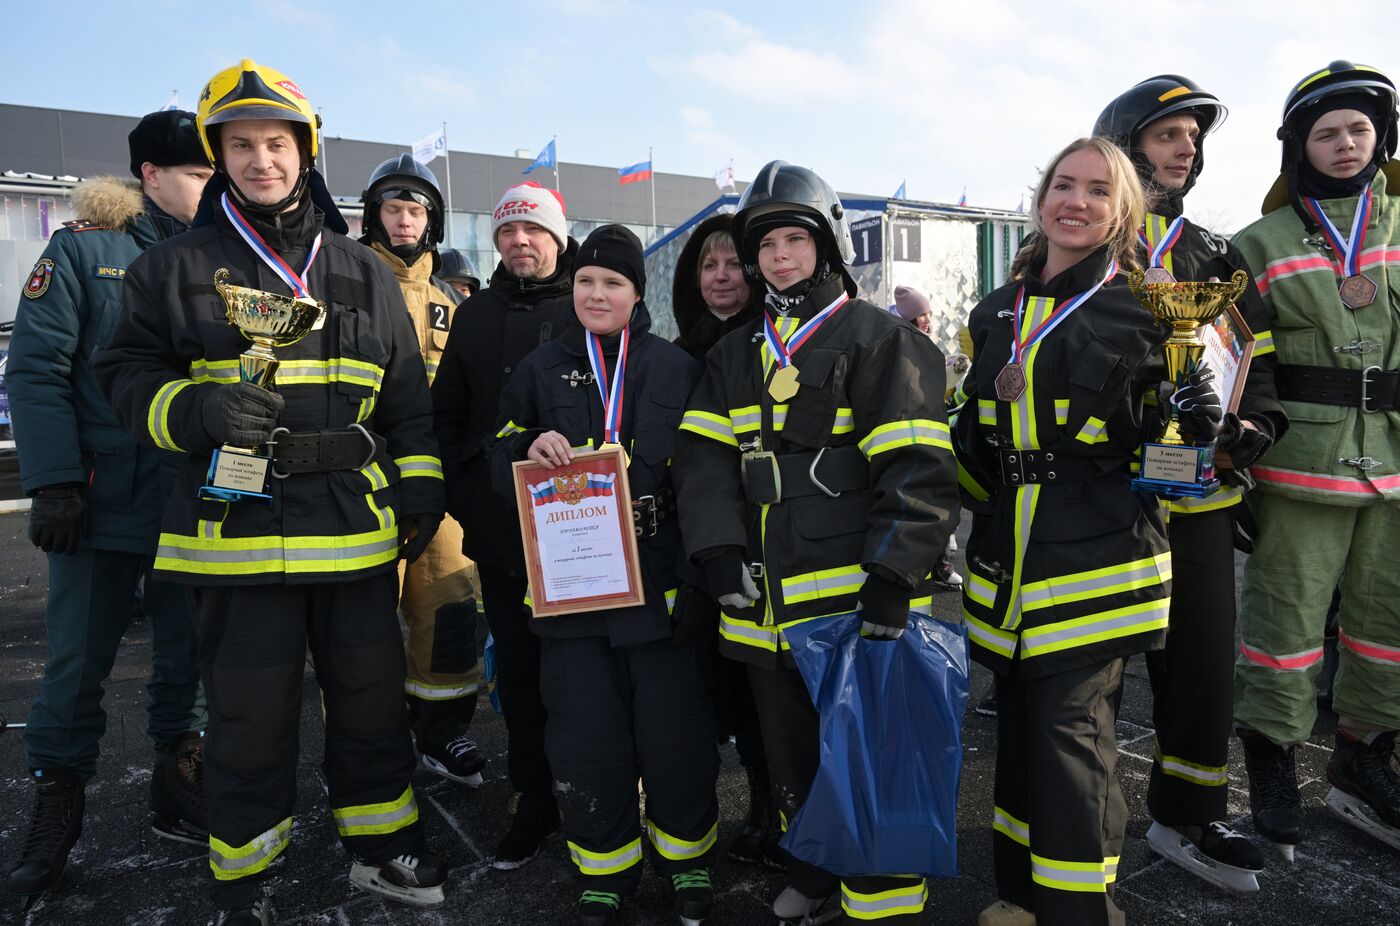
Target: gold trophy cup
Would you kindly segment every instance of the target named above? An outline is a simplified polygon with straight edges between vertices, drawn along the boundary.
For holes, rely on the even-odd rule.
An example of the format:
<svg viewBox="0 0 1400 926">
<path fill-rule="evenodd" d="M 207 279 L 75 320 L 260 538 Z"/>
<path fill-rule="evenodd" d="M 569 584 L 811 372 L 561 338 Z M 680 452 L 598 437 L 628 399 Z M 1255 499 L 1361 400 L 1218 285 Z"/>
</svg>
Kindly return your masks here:
<svg viewBox="0 0 1400 926">
<path fill-rule="evenodd" d="M 1184 387 L 1188 376 L 1200 365 L 1205 346 L 1198 331 L 1201 327 L 1212 322 L 1242 295 L 1248 285 L 1248 274 L 1237 269 L 1229 282 L 1176 282 L 1146 283 L 1144 271 L 1132 271 L 1129 280 L 1129 288 L 1134 297 L 1151 312 L 1158 321 L 1169 323 L 1173 331 L 1164 346 L 1168 377 L 1178 388 Z M 1178 410 L 1173 406 L 1162 438 L 1158 442 L 1143 444 L 1140 476 L 1132 481 L 1133 488 L 1167 497 L 1206 497 L 1220 487 L 1214 468 L 1215 441 L 1195 442 L 1181 435 Z"/>
<path fill-rule="evenodd" d="M 225 304 L 228 322 L 254 343 L 239 356 L 240 380 L 273 391 L 278 360 L 272 348 L 292 346 L 320 325 L 326 311 L 325 305 L 308 297 L 296 298 L 228 284 L 228 270 L 222 268 L 215 272 L 214 285 Z M 205 485 L 199 491 L 200 498 L 225 501 L 271 501 L 268 485 L 271 457 L 259 453 L 260 447 L 246 448 L 226 444 L 213 453 Z"/>
</svg>

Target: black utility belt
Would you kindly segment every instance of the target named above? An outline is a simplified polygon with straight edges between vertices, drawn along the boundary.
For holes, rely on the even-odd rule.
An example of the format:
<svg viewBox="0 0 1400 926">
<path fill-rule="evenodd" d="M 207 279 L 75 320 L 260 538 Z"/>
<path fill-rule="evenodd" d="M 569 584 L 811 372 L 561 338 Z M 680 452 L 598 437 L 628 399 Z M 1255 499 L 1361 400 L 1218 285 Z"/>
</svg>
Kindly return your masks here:
<svg viewBox="0 0 1400 926">
<path fill-rule="evenodd" d="M 387 452 L 387 444 L 383 438 L 357 423 L 343 430 L 325 430 L 302 432 L 292 432 L 285 428 L 275 428 L 267 444 L 267 453 L 271 456 L 274 475 L 281 476 L 342 470 L 358 470 L 368 466 Z"/>
<path fill-rule="evenodd" d="M 1278 364 L 1275 374 L 1277 394 L 1280 399 L 1317 404 L 1360 408 L 1365 413 L 1400 410 L 1400 370 L 1386 370 L 1374 365 L 1358 370 L 1295 364 Z"/>
<path fill-rule="evenodd" d="M 1043 450 L 1000 449 L 996 453 L 999 465 L 998 474 L 1003 484 L 1010 487 L 1039 484 L 1057 484 L 1080 482 L 1104 472 L 1092 459 L 1060 451 Z"/>
<path fill-rule="evenodd" d="M 634 532 L 639 540 L 655 536 L 661 524 L 676 512 L 674 495 L 671 491 L 652 495 L 634 496 L 631 501 Z"/>
<path fill-rule="evenodd" d="M 867 459 L 856 445 L 790 453 L 778 453 L 754 450 L 743 453 L 741 459 L 741 475 L 746 497 L 753 504 L 772 504 L 800 497 L 823 495 L 834 498 L 845 492 L 864 490 L 869 487 L 869 468 Z"/>
</svg>

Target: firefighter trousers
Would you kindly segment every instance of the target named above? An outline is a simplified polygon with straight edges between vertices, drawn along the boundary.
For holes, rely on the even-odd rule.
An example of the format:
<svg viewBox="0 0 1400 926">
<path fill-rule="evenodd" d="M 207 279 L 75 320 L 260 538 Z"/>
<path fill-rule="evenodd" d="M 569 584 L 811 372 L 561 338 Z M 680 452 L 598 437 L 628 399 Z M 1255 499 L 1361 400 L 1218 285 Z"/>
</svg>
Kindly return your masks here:
<svg viewBox="0 0 1400 926">
<path fill-rule="evenodd" d="M 1229 740 L 1232 732 L 1232 682 L 1235 648 L 1235 581 L 1232 510 L 1224 508 L 1190 515 L 1173 514 L 1169 525 L 1173 578 L 1169 630 L 1164 649 L 1145 654 L 1153 696 L 1156 754 L 1150 776 L 1147 803 L 1152 819 L 1169 826 L 1198 825 L 1227 818 Z"/>
<path fill-rule="evenodd" d="M 1122 658 L 1041 678 L 1023 679 L 1014 675 L 997 677 L 998 736 L 994 791 L 993 861 L 998 897 L 1035 913 L 1037 926 L 1123 926 L 1125 919 L 1112 897 L 1128 814 L 1116 777 L 1115 700 L 1122 678 Z"/>
<path fill-rule="evenodd" d="M 103 686 L 112 669 L 120 643 L 137 606 L 136 591 L 144 576 L 141 608 L 149 624 L 152 651 L 147 730 L 157 749 L 168 745 L 184 733 L 204 729 L 206 716 L 196 653 L 195 633 L 188 607 L 186 588 L 151 578 L 152 556 L 84 547 L 72 555 L 50 554 L 46 626 L 48 654 L 38 694 L 29 714 L 23 736 L 31 769 L 68 769 L 86 780 L 94 774 L 107 718 L 102 708 Z"/>
<path fill-rule="evenodd" d="M 484 611 L 494 640 L 496 665 L 496 690 L 507 729 L 507 770 L 513 789 L 520 793 L 551 800 L 552 778 L 544 744 L 546 716 L 540 690 L 540 638 L 531 632 L 529 623 L 533 618 L 524 605 L 526 578 L 478 562 Z"/>
<path fill-rule="evenodd" d="M 613 648 L 606 637 L 542 638 L 542 695 L 548 713 L 546 744 L 570 854 L 587 889 L 631 895 L 641 879 L 643 850 L 637 781 L 640 777 L 646 797 L 645 835 L 653 848 L 653 866 L 664 877 L 710 865 L 716 840 L 718 809 L 715 787 L 718 771 L 717 731 L 706 649 L 698 643 L 673 647 L 669 639 Z"/>
<path fill-rule="evenodd" d="M 376 862 L 421 851 L 424 837 L 410 780 L 415 763 L 403 693 L 405 670 L 401 636 L 395 614 L 398 592 L 395 573 L 386 572 L 363 579 L 329 584 L 204 587 L 192 590 L 199 635 L 199 658 L 209 705 L 209 724 L 205 741 L 205 784 L 209 810 L 212 899 L 223 910 L 253 898 L 269 865 L 288 845 L 292 824 L 306 652 L 310 649 L 324 709 L 324 773 L 332 812 L 343 845 L 353 856 Z"/>
<path fill-rule="evenodd" d="M 819 763 L 819 716 L 798 670 L 787 666 L 771 669 L 750 665 L 748 671 L 765 747 L 773 790 L 783 830 L 806 800 Z M 806 897 L 826 897 L 840 889 L 842 906 L 847 922 L 877 920 L 883 924 L 921 923 L 928 892 L 923 878 L 873 875 L 841 878 L 783 853 L 788 863 L 788 883 Z"/>
<path fill-rule="evenodd" d="M 1308 740 L 1317 714 L 1315 682 L 1324 665 L 1325 624 L 1334 589 L 1342 583 L 1337 642 L 1339 665 L 1333 691 L 1333 707 L 1344 725 L 1363 730 L 1394 730 L 1400 727 L 1400 571 L 1395 564 L 1395 551 L 1400 544 L 1400 505 L 1378 500 L 1360 507 L 1331 505 L 1256 491 L 1249 501 L 1258 525 L 1254 552 L 1247 562 L 1241 599 L 1241 643 L 1234 676 L 1234 718 L 1238 725 L 1254 729 L 1282 747 Z"/>
<path fill-rule="evenodd" d="M 477 596 L 474 564 L 462 554 L 462 530 L 455 520 L 447 516 L 420 558 L 411 565 L 400 561 L 401 594 L 399 609 L 407 630 L 405 653 L 407 668 L 405 690 L 409 698 L 414 732 L 421 741 L 441 742 L 461 734 L 474 716 L 481 676 L 476 644 Z"/>
</svg>

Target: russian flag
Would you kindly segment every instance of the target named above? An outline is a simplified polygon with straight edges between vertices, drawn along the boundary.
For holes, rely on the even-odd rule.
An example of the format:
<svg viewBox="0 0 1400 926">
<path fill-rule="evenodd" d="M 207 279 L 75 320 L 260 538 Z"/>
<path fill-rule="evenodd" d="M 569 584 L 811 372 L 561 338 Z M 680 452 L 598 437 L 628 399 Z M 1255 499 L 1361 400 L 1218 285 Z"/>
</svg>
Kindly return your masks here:
<svg viewBox="0 0 1400 926">
<path fill-rule="evenodd" d="M 652 179 L 652 162 L 648 160 L 619 169 L 619 183 L 624 184 L 647 181 Z"/>
</svg>

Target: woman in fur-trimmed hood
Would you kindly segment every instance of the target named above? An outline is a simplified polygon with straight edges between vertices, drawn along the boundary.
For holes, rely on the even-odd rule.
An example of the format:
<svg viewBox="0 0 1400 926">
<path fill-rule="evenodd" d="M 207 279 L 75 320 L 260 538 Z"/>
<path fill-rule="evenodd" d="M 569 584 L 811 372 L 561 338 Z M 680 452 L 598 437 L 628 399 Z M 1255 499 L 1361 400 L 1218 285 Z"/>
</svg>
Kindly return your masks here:
<svg viewBox="0 0 1400 926">
<path fill-rule="evenodd" d="M 672 307 L 680 335 L 675 342 L 698 360 L 722 337 L 757 317 L 729 229 L 734 216 L 724 213 L 707 218 L 696 227 L 680 254 L 673 283 Z"/>
</svg>

